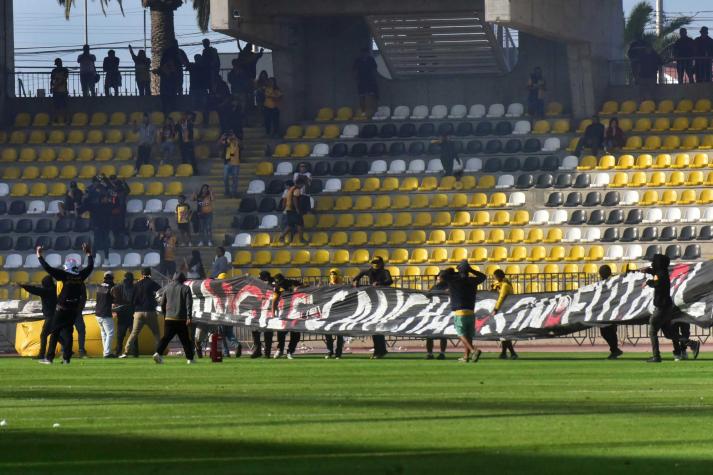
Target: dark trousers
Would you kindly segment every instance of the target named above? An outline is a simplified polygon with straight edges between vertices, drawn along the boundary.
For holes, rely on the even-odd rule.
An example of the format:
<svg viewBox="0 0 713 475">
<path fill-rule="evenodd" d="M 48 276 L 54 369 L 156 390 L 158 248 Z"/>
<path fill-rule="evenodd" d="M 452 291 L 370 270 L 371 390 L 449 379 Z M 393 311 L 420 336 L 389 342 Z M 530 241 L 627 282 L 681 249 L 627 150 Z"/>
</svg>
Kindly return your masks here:
<svg viewBox="0 0 713 475">
<path fill-rule="evenodd" d="M 711 66 L 712 64 L 710 60 L 696 60 L 696 82 L 711 82 Z"/>
<path fill-rule="evenodd" d="M 440 159 L 445 176 L 452 176 L 453 174 L 455 159 L 455 157 L 450 154 L 440 157 Z"/>
<path fill-rule="evenodd" d="M 694 68 L 692 60 L 678 60 L 676 64 L 677 71 L 677 75 L 678 83 L 683 85 L 684 81 L 684 76 L 687 76 L 689 83 L 694 83 Z"/>
<path fill-rule="evenodd" d="M 151 95 L 150 90 L 150 80 L 149 82 L 137 81 L 136 84 L 137 84 L 138 94 L 140 96 L 146 96 Z"/>
<path fill-rule="evenodd" d="M 273 331 L 264 332 L 264 354 L 269 356 L 271 354 L 271 350 L 273 338 Z M 254 348 L 254 352 L 260 354 L 262 353 L 261 340 L 261 335 L 263 332 L 257 331 L 253 331 L 252 333 Z"/>
<path fill-rule="evenodd" d="M 609 347 L 611 354 L 619 351 L 618 343 L 617 326 L 615 325 L 610 325 L 608 326 L 600 327 L 600 333 L 602 337 L 607 343 Z"/>
<path fill-rule="evenodd" d="M 85 325 L 83 315 L 81 311 L 77 310 L 75 315 L 74 326 L 77 332 L 78 336 L 78 350 L 81 352 L 85 351 L 86 326 Z"/>
<path fill-rule="evenodd" d="M 513 344 L 511 340 L 503 340 L 501 343 L 501 354 L 506 354 L 509 350 L 511 354 L 516 354 Z"/>
<path fill-rule="evenodd" d="M 133 307 L 128 307 L 117 312 L 116 347 L 115 353 L 118 355 L 122 354 L 124 349 L 124 341 L 127 334 L 130 334 L 133 327 Z M 129 354 L 133 356 L 138 356 L 138 340 L 136 340 L 132 343 Z"/>
<path fill-rule="evenodd" d="M 374 348 L 373 353 L 376 356 L 383 356 L 387 354 L 387 349 L 386 340 L 385 336 L 381 335 L 373 335 L 372 338 Z"/>
<path fill-rule="evenodd" d="M 300 340 L 301 336 L 300 332 L 289 332 L 290 338 L 289 343 L 287 347 L 287 353 L 293 354 L 297 348 L 297 346 Z M 278 353 L 284 353 L 286 339 L 288 332 L 284 331 L 277 331 Z"/>
<path fill-rule="evenodd" d="M 539 98 L 535 97 L 528 99 L 528 111 L 531 116 L 538 118 L 544 117 L 545 113 L 544 99 Z"/>
<path fill-rule="evenodd" d="M 109 257 L 109 251 L 110 243 L 109 230 L 103 227 L 93 229 L 95 251 L 99 252 L 103 252 L 104 254 L 105 261 L 108 261 Z"/>
<path fill-rule="evenodd" d="M 673 337 L 674 354 L 680 354 L 685 351 L 690 342 L 690 324 L 682 322 L 678 322 L 672 324 L 671 332 Z"/>
<path fill-rule="evenodd" d="M 265 130 L 267 135 L 275 134 L 279 133 L 279 128 L 280 112 L 278 108 L 264 108 L 264 118 Z"/>
<path fill-rule="evenodd" d="M 49 336 L 49 345 L 47 350 L 46 359 L 53 361 L 56 351 L 56 346 L 58 342 L 63 346 L 63 359 L 69 362 L 71 360 L 73 343 L 73 329 L 77 313 L 76 309 L 66 309 L 58 308 L 53 319 Z"/>
<path fill-rule="evenodd" d="M 138 146 L 137 156 L 136 163 L 136 171 L 138 172 L 141 166 L 145 164 L 150 164 L 151 156 L 151 145 L 147 144 L 143 144 Z"/>
<path fill-rule="evenodd" d="M 40 336 L 40 347 L 38 355 L 38 359 L 44 359 L 47 352 L 47 340 L 52 328 L 52 324 L 53 316 L 51 315 L 46 317 L 45 318 L 41 331 Z"/>
<path fill-rule="evenodd" d="M 178 336 L 183 348 L 186 359 L 191 360 L 194 358 L 194 346 L 189 334 L 189 328 L 185 320 L 174 320 L 166 319 L 164 322 L 164 333 L 156 349 L 156 353 L 162 355 L 165 351 L 168 345 L 174 336 Z"/>
<path fill-rule="evenodd" d="M 446 338 L 440 338 L 439 341 L 439 350 L 441 353 L 445 353 L 447 347 L 448 339 Z M 430 338 L 426 339 L 426 348 L 428 354 L 433 353 L 434 341 L 436 340 L 433 338 Z"/>
<path fill-rule="evenodd" d="M 603 145 L 602 140 L 595 138 L 590 137 L 582 136 L 579 140 L 574 152 L 574 155 L 579 156 L 584 148 L 589 148 L 592 150 L 592 154 L 596 156 Z"/>
<path fill-rule="evenodd" d="M 96 84 L 95 80 L 96 76 L 93 72 L 88 74 L 80 74 L 80 83 L 82 91 L 82 96 L 86 97 L 90 95 L 92 96 L 96 96 L 95 84 Z"/>
<path fill-rule="evenodd" d="M 674 340 L 672 332 L 673 327 L 670 323 L 672 316 L 673 306 L 669 306 L 667 307 L 656 307 L 649 321 L 649 336 L 651 340 L 652 350 L 652 355 L 655 357 L 660 357 L 659 341 L 658 334 L 659 330 L 663 330 L 666 337 Z"/>
<path fill-rule="evenodd" d="M 324 335 L 325 343 L 329 354 L 337 357 L 341 357 L 343 351 L 344 341 L 344 337 L 341 335 L 334 336 L 332 335 Z M 334 346 L 334 340 L 336 337 L 336 352 Z"/>
<path fill-rule="evenodd" d="M 180 142 L 179 146 L 181 154 L 182 163 L 186 163 L 191 164 L 193 168 L 194 174 L 198 174 L 198 169 L 195 157 L 194 142 Z"/>
</svg>

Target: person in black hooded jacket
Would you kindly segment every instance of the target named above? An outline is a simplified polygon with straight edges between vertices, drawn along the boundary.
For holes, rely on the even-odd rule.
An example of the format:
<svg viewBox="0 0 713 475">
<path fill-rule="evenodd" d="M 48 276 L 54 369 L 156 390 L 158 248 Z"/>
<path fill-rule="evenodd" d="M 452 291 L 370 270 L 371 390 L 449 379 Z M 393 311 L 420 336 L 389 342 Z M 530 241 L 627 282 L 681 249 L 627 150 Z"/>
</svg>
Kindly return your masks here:
<svg viewBox="0 0 713 475">
<path fill-rule="evenodd" d="M 261 342 L 261 333 L 263 334 L 264 342 L 264 358 L 270 358 L 273 338 L 273 331 L 268 331 L 262 332 L 258 330 L 252 330 L 253 344 L 253 351 L 251 355 L 252 360 L 263 356 L 263 352 Z M 259 279 L 272 287 L 274 284 L 274 279 L 268 271 L 261 271 L 259 275 Z"/>
<path fill-rule="evenodd" d="M 41 280 L 41 286 L 35 286 L 27 284 L 17 284 L 23 289 L 29 293 L 41 297 L 42 311 L 44 320 L 40 335 L 40 347 L 38 357 L 39 361 L 44 361 L 47 347 L 47 338 L 49 334 L 56 309 L 57 301 L 57 293 L 55 281 L 49 274 Z"/>
</svg>

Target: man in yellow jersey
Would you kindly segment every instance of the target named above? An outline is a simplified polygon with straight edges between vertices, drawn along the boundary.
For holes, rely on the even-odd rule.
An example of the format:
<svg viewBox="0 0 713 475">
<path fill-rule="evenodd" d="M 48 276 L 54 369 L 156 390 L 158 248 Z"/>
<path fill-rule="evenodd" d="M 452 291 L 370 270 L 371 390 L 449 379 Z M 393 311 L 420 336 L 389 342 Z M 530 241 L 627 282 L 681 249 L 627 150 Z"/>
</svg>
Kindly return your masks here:
<svg viewBox="0 0 713 475">
<path fill-rule="evenodd" d="M 224 192 L 226 196 L 233 197 L 237 197 L 238 178 L 240 165 L 240 155 L 241 149 L 239 139 L 232 130 L 224 133 L 220 140 L 221 149 L 224 166 L 223 172 L 224 184 Z"/>
<path fill-rule="evenodd" d="M 499 294 L 493 310 L 493 315 L 497 314 L 507 296 L 514 293 L 511 282 L 507 279 L 505 274 L 501 269 L 497 269 L 493 273 L 494 282 L 492 286 L 492 290 L 497 291 Z M 518 355 L 515 351 L 511 340 L 506 339 L 501 341 L 501 353 L 499 357 L 501 359 L 507 359 L 508 357 L 507 352 L 510 351 L 510 359 L 517 359 Z"/>
<path fill-rule="evenodd" d="M 190 219 L 191 221 L 192 211 L 190 206 L 186 201 L 186 196 L 182 194 L 178 198 L 178 203 L 175 210 L 177 226 L 180 240 L 179 242 L 186 246 L 190 246 L 191 244 Z"/>
<path fill-rule="evenodd" d="M 328 334 L 324 335 L 327 352 L 328 352 L 324 359 L 332 359 L 330 358 L 340 359 L 342 355 L 344 343 L 344 335 L 335 335 Z M 329 279 L 328 286 L 340 286 L 344 285 L 343 279 L 338 269 L 332 268 L 329 272 Z M 336 337 L 336 352 L 334 346 L 334 341 Z"/>
</svg>

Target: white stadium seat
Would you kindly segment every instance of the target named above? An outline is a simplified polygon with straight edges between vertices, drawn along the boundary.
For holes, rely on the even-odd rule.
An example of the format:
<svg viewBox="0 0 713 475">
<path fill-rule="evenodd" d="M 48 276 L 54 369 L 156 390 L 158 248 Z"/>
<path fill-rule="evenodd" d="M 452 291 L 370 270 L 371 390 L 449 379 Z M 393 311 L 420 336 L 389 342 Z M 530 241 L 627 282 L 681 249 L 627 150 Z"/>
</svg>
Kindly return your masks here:
<svg viewBox="0 0 713 475">
<path fill-rule="evenodd" d="M 158 252 L 149 252 L 143 257 L 142 267 L 154 267 L 160 265 L 160 256 Z M 169 276 L 167 277 L 171 278 L 174 276 Z"/>
<path fill-rule="evenodd" d="M 487 117 L 490 118 L 499 118 L 504 116 L 505 112 L 505 108 L 503 104 L 492 104 L 488 109 Z"/>
<path fill-rule="evenodd" d="M 486 109 L 484 105 L 480 104 L 473 104 L 470 108 L 467 118 L 474 119 L 482 118 L 484 117 L 486 113 Z"/>
<path fill-rule="evenodd" d="M 275 176 L 280 176 L 291 175 L 293 172 L 293 166 L 291 162 L 282 162 L 278 163 L 277 167 L 274 173 Z"/>
<path fill-rule="evenodd" d="M 310 156 L 313 157 L 326 157 L 329 153 L 329 147 L 327 144 L 323 143 L 317 143 L 313 148 L 312 152 Z"/>
<path fill-rule="evenodd" d="M 393 114 L 391 118 L 394 120 L 403 120 L 408 118 L 410 114 L 410 110 L 408 106 L 403 105 L 399 105 L 394 109 Z"/>
<path fill-rule="evenodd" d="M 570 243 L 575 243 L 581 241 L 581 228 L 569 228 L 566 232 L 561 242 Z"/>
<path fill-rule="evenodd" d="M 232 247 L 249 247 L 251 244 L 251 235 L 248 233 L 239 233 L 235 238 Z"/>
<path fill-rule="evenodd" d="M 638 191 L 633 190 L 629 190 L 624 193 L 620 204 L 626 206 L 631 205 L 638 204 L 640 199 Z"/>
<path fill-rule="evenodd" d="M 61 267 L 62 265 L 62 258 L 60 254 L 56 253 L 50 253 L 45 256 L 45 258 L 46 262 L 51 266 L 57 268 Z"/>
<path fill-rule="evenodd" d="M 429 113 L 428 106 L 424 105 L 417 105 L 413 110 L 411 115 L 410 118 L 414 120 L 421 120 L 427 118 Z"/>
<path fill-rule="evenodd" d="M 676 207 L 667 207 L 665 213 L 664 217 L 662 222 L 672 223 L 676 223 L 680 221 L 682 217 L 681 209 Z"/>
<path fill-rule="evenodd" d="M 423 173 L 425 170 L 425 164 L 424 160 L 420 159 L 410 160 L 407 172 L 408 173 L 412 174 L 416 174 Z"/>
<path fill-rule="evenodd" d="M 247 194 L 262 194 L 265 190 L 265 182 L 262 180 L 251 180 L 249 183 L 248 189 L 247 190 Z"/>
<path fill-rule="evenodd" d="M 39 268 L 41 267 L 38 258 L 35 254 L 28 254 L 26 257 L 25 261 L 24 266 L 26 269 L 34 269 Z"/>
<path fill-rule="evenodd" d="M 114 252 L 109 253 L 109 261 L 104 263 L 104 267 L 113 268 L 118 267 L 122 265 L 122 261 L 121 257 L 118 253 Z M 129 265 L 124 267 L 138 267 L 140 263 L 138 254 L 136 254 L 137 263 L 133 265 Z"/>
<path fill-rule="evenodd" d="M 9 185 L 6 183 L 0 183 L 0 197 L 4 197 L 8 195 L 10 190 Z"/>
<path fill-rule="evenodd" d="M 464 171 L 467 172 L 478 172 L 482 170 L 482 165 L 483 167 L 482 161 L 480 158 L 474 157 L 466 160 Z"/>
<path fill-rule="evenodd" d="M 562 163 L 559 168 L 561 170 L 575 170 L 579 164 L 579 160 L 578 156 L 570 155 L 565 157 L 562 161 Z"/>
<path fill-rule="evenodd" d="M 604 258 L 605 261 L 614 261 L 622 259 L 624 255 L 624 251 L 621 245 L 612 245 L 607 248 L 606 254 Z"/>
<path fill-rule="evenodd" d="M 141 257 L 139 253 L 134 252 L 130 252 L 125 254 L 123 260 L 122 267 L 127 268 L 136 268 L 141 266 Z M 111 253 L 110 255 L 110 263 L 111 261 Z"/>
<path fill-rule="evenodd" d="M 391 110 L 389 106 L 382 106 L 384 105 L 377 107 L 377 110 L 372 117 L 372 120 L 385 120 L 389 118 L 391 114 Z"/>
<path fill-rule="evenodd" d="M 557 151 L 560 149 L 561 145 L 560 139 L 556 137 L 550 137 L 545 140 L 542 150 L 544 152 L 552 152 Z"/>
<path fill-rule="evenodd" d="M 568 219 L 568 214 L 566 210 L 562 209 L 558 210 L 554 210 L 551 218 L 548 224 L 553 224 L 555 225 L 560 224 L 564 224 Z"/>
<path fill-rule="evenodd" d="M 516 122 L 512 133 L 514 135 L 522 135 L 529 134 L 531 131 L 531 123 L 525 120 L 521 120 Z"/>
<path fill-rule="evenodd" d="M 439 173 L 443 171 L 442 161 L 438 158 L 434 159 L 429 160 L 428 165 L 428 169 L 427 167 L 426 173 Z"/>
<path fill-rule="evenodd" d="M 610 181 L 610 177 L 608 173 L 602 172 L 596 174 L 590 186 L 593 187 L 608 187 Z"/>
<path fill-rule="evenodd" d="M 178 199 L 176 198 L 167 199 L 162 211 L 165 213 L 175 213 L 177 205 L 178 205 Z"/>
<path fill-rule="evenodd" d="M 547 224 L 549 221 L 549 213 L 545 210 L 538 210 L 536 211 L 535 211 L 530 222 L 530 224 L 537 225 Z"/>
<path fill-rule="evenodd" d="M 701 219 L 701 222 L 713 222 L 713 207 L 710 207 L 706 208 Z"/>
<path fill-rule="evenodd" d="M 465 117 L 467 113 L 467 109 L 465 105 L 461 104 L 456 104 L 451 107 L 450 112 L 448 116 L 449 119 L 460 119 L 465 118 Z"/>
<path fill-rule="evenodd" d="M 4 267 L 6 269 L 15 269 L 19 268 L 23 266 L 23 259 L 21 255 L 17 254 L 8 254 L 5 260 Z"/>
<path fill-rule="evenodd" d="M 357 137 L 359 133 L 359 129 L 357 125 L 353 124 L 347 124 L 343 129 L 341 134 L 341 138 L 349 139 Z"/>
<path fill-rule="evenodd" d="M 662 221 L 663 215 L 662 210 L 659 208 L 652 208 L 646 210 L 642 223 L 647 224 L 658 223 Z"/>
<path fill-rule="evenodd" d="M 430 119 L 438 120 L 446 118 L 448 114 L 448 110 L 447 106 L 443 105 L 434 105 L 431 110 L 431 112 L 429 116 L 429 120 Z"/>
<path fill-rule="evenodd" d="M 385 160 L 374 160 L 371 164 L 368 174 L 383 174 L 387 172 L 387 164 Z"/>
<path fill-rule="evenodd" d="M 127 213 L 138 213 L 142 212 L 144 207 L 142 201 L 138 199 L 130 199 L 127 203 Z"/>
<path fill-rule="evenodd" d="M 278 220 L 276 215 L 269 214 L 264 216 L 263 217 L 259 226 L 259 229 L 273 229 L 277 227 L 278 225 Z"/>
<path fill-rule="evenodd" d="M 46 212 L 48 213 L 46 214 L 57 214 L 59 211 L 59 204 L 63 202 L 60 200 L 53 200 L 48 203 Z M 128 209 L 128 205 L 127 203 L 127 207 Z"/>
<path fill-rule="evenodd" d="M 398 159 L 394 160 L 390 163 L 389 168 L 387 173 L 390 174 L 402 174 L 406 172 L 406 164 L 404 160 Z"/>
<path fill-rule="evenodd" d="M 514 207 L 523 206 L 526 202 L 526 195 L 522 192 L 515 192 L 510 194 L 507 204 L 508 207 Z"/>
<path fill-rule="evenodd" d="M 40 200 L 32 200 L 27 207 L 27 214 L 44 214 L 45 212 L 45 202 Z"/>
<path fill-rule="evenodd" d="M 682 221 L 688 223 L 693 223 L 698 222 L 701 218 L 701 212 L 699 208 L 695 207 L 691 207 L 689 208 L 685 208 L 683 216 Z"/>
<path fill-rule="evenodd" d="M 642 246 L 638 245 L 630 245 L 625 248 L 624 260 L 628 260 L 630 261 L 635 260 L 639 260 L 643 255 Z"/>
<path fill-rule="evenodd" d="M 509 105 L 507 110 L 506 117 L 515 118 L 520 117 L 522 116 L 524 112 L 524 108 L 523 104 L 519 103 L 513 103 Z"/>
<path fill-rule="evenodd" d="M 163 205 L 160 199 L 150 199 L 145 203 L 144 213 L 160 213 L 163 209 Z"/>
<path fill-rule="evenodd" d="M 340 179 L 338 178 L 330 178 L 326 181 L 323 192 L 337 192 L 341 190 L 342 184 Z"/>
<path fill-rule="evenodd" d="M 595 228 L 589 228 L 587 229 L 585 234 L 580 241 L 585 242 L 596 242 L 600 240 L 601 238 L 601 231 L 599 228 L 593 227 Z"/>
<path fill-rule="evenodd" d="M 514 187 L 515 181 L 513 175 L 507 174 L 499 175 L 495 189 L 508 189 Z"/>
</svg>

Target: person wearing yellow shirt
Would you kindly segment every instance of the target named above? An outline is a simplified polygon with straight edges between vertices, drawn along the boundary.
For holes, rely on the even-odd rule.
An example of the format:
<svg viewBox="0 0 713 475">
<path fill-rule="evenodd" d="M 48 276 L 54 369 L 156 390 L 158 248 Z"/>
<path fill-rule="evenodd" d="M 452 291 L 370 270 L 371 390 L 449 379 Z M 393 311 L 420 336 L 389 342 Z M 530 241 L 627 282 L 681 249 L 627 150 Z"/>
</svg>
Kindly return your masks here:
<svg viewBox="0 0 713 475">
<path fill-rule="evenodd" d="M 223 159 L 224 167 L 223 171 L 224 175 L 224 192 L 227 197 L 237 197 L 238 178 L 239 174 L 241 145 L 239 139 L 232 130 L 223 134 L 219 142 L 221 146 L 221 155 Z"/>
<path fill-rule="evenodd" d="M 266 133 L 268 136 L 279 137 L 280 106 L 283 94 L 279 87 L 277 85 L 276 79 L 273 77 L 268 80 L 267 85 L 264 89 L 264 95 L 265 99 L 264 104 L 264 120 Z"/>
<path fill-rule="evenodd" d="M 493 272 L 494 282 L 491 289 L 499 293 L 494 309 L 493 315 L 498 313 L 507 296 L 514 293 L 511 282 L 506 278 L 505 273 L 500 269 L 498 269 Z M 503 340 L 501 343 L 501 353 L 499 357 L 501 359 L 508 359 L 507 352 L 510 351 L 510 359 L 517 359 L 518 355 L 515 351 L 511 340 Z"/>
<path fill-rule="evenodd" d="M 186 246 L 191 246 L 191 232 L 190 227 L 192 212 L 190 205 L 186 201 L 186 196 L 182 194 L 178 197 L 178 203 L 175 208 L 177 227 L 181 242 Z"/>
<path fill-rule="evenodd" d="M 342 355 L 344 343 L 344 335 L 334 335 L 328 334 L 324 335 L 326 347 L 328 352 L 324 359 L 340 359 Z M 334 268 L 329 270 L 329 277 L 328 286 L 340 286 L 344 285 L 343 278 L 338 269 Z M 336 350 L 335 352 L 334 343 L 335 337 L 337 342 Z"/>
</svg>

